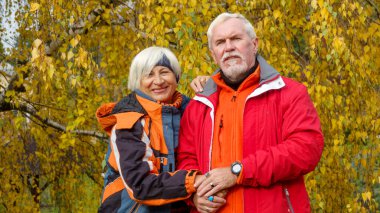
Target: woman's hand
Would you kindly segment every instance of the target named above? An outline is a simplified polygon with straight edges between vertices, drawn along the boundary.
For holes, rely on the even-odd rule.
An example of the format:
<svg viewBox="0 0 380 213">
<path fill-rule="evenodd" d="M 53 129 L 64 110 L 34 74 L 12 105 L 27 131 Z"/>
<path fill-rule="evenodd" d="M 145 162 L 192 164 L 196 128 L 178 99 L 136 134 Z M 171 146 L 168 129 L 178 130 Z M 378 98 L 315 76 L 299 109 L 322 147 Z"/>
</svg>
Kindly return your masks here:
<svg viewBox="0 0 380 213">
<path fill-rule="evenodd" d="M 194 192 L 193 201 L 195 206 L 200 213 L 211 213 L 215 212 L 226 203 L 226 200 L 223 198 L 216 195 L 215 196 L 205 197 L 200 197 L 195 193 Z"/>
<path fill-rule="evenodd" d="M 210 77 L 211 76 L 197 76 L 195 79 L 194 78 L 190 84 L 191 87 L 196 93 L 203 92 L 203 88 L 207 81 Z"/>
</svg>

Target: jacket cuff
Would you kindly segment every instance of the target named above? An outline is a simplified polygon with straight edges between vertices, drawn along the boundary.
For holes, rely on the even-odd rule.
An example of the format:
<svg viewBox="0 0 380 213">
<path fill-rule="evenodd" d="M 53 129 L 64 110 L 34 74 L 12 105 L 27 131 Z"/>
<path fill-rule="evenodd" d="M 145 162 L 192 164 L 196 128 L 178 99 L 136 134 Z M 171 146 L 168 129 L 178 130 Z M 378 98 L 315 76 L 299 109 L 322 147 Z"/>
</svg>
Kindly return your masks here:
<svg viewBox="0 0 380 213">
<path fill-rule="evenodd" d="M 242 168 L 240 174 L 239 174 L 237 179 L 236 184 L 241 185 L 239 184 L 243 184 L 244 174 L 244 167 L 243 163 L 239 161 L 239 162 L 242 166 Z"/>
<path fill-rule="evenodd" d="M 254 169 L 256 167 L 252 166 L 252 161 L 255 162 L 254 160 L 248 158 L 242 160 L 243 170 L 239 176 L 238 178 L 239 184 L 244 185 L 252 186 L 254 187 L 258 186 L 258 184 L 254 177 L 255 172 L 256 173 Z"/>
<path fill-rule="evenodd" d="M 188 194 L 191 194 L 195 192 L 196 190 L 195 186 L 194 188 L 195 180 L 196 176 L 201 174 L 200 171 L 196 170 L 192 170 L 188 171 L 188 172 L 186 176 L 185 183 L 186 190 Z"/>
</svg>

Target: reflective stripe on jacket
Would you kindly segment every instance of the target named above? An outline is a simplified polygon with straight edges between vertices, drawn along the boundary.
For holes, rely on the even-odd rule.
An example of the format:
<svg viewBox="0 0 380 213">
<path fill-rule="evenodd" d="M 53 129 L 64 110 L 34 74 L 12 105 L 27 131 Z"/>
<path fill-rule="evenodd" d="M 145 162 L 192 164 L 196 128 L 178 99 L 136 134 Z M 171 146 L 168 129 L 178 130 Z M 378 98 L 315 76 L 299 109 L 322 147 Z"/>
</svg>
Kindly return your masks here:
<svg viewBox="0 0 380 213">
<path fill-rule="evenodd" d="M 259 87 L 252 92 L 245 101 L 245 105 L 243 117 L 243 172 L 237 187 L 244 186 L 244 201 L 233 205 L 244 205 L 244 212 L 310 212 L 310 203 L 303 179 L 304 175 L 314 170 L 320 160 L 324 142 L 319 119 L 316 111 L 304 85 L 282 76 L 259 55 L 258 60 L 261 72 Z M 197 95 L 189 104 L 181 120 L 180 143 L 177 154 L 178 164 L 178 169 L 199 169 L 203 173 L 210 171 L 215 110 L 218 102 L 227 100 L 218 100 L 219 94 L 219 89 L 213 81 L 208 81 L 202 94 Z M 224 123 L 224 127 L 228 127 L 228 124 Z"/>
</svg>

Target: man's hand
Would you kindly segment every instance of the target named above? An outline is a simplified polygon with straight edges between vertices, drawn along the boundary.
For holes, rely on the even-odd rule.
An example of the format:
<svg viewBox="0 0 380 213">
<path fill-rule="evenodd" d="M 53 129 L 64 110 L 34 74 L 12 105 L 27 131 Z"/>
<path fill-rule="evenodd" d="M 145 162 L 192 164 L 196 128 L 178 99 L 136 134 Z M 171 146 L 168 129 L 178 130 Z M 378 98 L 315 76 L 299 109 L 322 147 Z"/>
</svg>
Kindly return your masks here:
<svg viewBox="0 0 380 213">
<path fill-rule="evenodd" d="M 232 173 L 230 169 L 230 167 L 223 167 L 225 168 L 220 168 L 214 169 L 207 173 L 200 179 L 197 180 L 194 185 L 197 189 L 197 195 L 200 197 L 207 197 L 215 194 L 220 191 L 224 189 L 227 189 L 235 185 L 237 180 L 237 176 Z"/>
<path fill-rule="evenodd" d="M 210 77 L 211 76 L 197 76 L 195 79 L 194 78 L 190 84 L 191 88 L 197 93 L 202 92 L 203 90 L 203 88 L 207 81 Z"/>
</svg>

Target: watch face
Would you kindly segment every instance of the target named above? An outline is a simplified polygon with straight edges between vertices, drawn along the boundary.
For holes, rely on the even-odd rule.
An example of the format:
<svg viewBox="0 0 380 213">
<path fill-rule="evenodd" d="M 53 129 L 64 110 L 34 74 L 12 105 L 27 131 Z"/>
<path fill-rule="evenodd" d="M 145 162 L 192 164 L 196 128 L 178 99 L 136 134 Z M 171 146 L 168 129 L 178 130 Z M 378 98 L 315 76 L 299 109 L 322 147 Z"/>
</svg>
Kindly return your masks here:
<svg viewBox="0 0 380 213">
<path fill-rule="evenodd" d="M 241 170 L 241 165 L 240 164 L 237 164 L 233 165 L 232 169 L 234 173 L 239 173 Z"/>
</svg>

